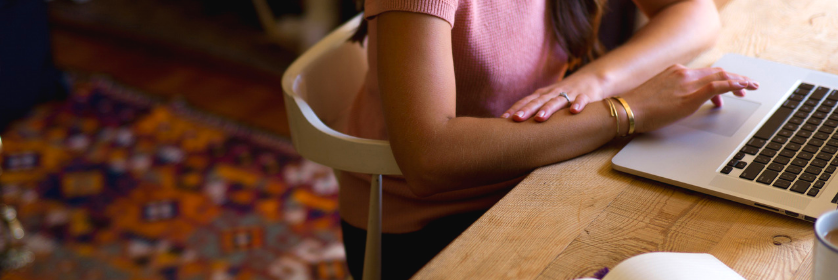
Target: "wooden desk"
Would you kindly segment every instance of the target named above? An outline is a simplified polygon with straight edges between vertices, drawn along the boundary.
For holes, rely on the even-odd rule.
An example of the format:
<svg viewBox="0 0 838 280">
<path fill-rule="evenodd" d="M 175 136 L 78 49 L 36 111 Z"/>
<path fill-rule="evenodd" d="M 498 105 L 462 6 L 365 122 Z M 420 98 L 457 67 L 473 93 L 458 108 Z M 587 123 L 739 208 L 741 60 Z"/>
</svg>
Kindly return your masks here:
<svg viewBox="0 0 838 280">
<path fill-rule="evenodd" d="M 714 255 L 747 279 L 810 279 L 814 232 L 810 223 L 612 170 L 610 160 L 626 142 L 622 141 L 604 147 L 592 153 L 575 159 L 536 170 L 416 275 L 416 279 L 566 279 L 590 276 L 603 267 L 612 267 L 628 257 L 650 251 L 706 252 Z M 692 67 L 709 66 L 727 51 L 838 74 L 838 0 L 731 0 L 721 11 L 723 30 L 715 47 L 691 63 Z"/>
</svg>

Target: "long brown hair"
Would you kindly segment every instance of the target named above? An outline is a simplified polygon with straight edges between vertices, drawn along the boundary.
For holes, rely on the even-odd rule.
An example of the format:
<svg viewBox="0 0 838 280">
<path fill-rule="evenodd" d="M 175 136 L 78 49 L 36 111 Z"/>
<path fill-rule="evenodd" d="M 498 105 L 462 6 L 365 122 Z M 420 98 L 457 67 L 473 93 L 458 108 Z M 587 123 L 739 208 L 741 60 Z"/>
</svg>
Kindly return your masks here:
<svg viewBox="0 0 838 280">
<path fill-rule="evenodd" d="M 607 0 L 548 0 L 548 7 L 550 11 L 551 21 L 556 39 L 560 46 L 569 56 L 569 70 L 574 70 L 592 61 L 604 53 L 604 48 L 599 41 L 598 34 L 604 8 Z M 355 34 L 348 40 L 354 42 L 362 43 L 368 32 L 368 24 L 364 19 Z M 362 12 L 364 0 L 356 0 L 356 5 Z"/>
</svg>

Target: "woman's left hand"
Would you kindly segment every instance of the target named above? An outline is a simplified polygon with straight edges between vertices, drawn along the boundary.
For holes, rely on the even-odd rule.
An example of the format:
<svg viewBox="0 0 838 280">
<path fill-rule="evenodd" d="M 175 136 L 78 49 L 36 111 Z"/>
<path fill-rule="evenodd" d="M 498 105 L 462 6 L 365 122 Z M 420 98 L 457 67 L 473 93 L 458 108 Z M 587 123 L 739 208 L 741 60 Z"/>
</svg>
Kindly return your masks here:
<svg viewBox="0 0 838 280">
<path fill-rule="evenodd" d="M 511 118 L 516 121 L 525 121 L 534 116 L 536 121 L 542 122 L 547 120 L 554 113 L 563 108 L 569 107 L 571 113 L 580 113 L 588 103 L 599 101 L 606 97 L 600 81 L 589 76 L 575 75 L 570 75 L 564 79 L 551 85 L 537 90 L 532 94 L 525 97 L 518 101 L 500 117 L 505 118 Z M 568 99 L 559 94 L 566 92 Z"/>
</svg>

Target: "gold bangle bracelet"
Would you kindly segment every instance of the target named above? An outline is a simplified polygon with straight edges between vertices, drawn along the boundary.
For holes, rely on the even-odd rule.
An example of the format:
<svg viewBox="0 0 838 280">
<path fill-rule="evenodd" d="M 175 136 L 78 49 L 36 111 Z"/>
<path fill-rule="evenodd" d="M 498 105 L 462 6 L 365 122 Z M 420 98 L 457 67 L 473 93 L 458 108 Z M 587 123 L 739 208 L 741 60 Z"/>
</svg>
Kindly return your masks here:
<svg viewBox="0 0 838 280">
<path fill-rule="evenodd" d="M 617 96 L 618 97 L 612 97 L 615 99 L 619 101 L 626 111 L 628 117 L 629 123 L 629 130 L 627 134 L 628 135 L 630 135 L 634 133 L 635 127 L 635 117 L 627 102 L 622 98 Z"/>
<path fill-rule="evenodd" d="M 619 117 L 617 113 L 617 110 L 611 99 L 606 99 L 607 104 L 608 102 L 610 115 L 615 118 L 616 122 L 616 133 L 615 138 L 620 136 L 620 125 Z"/>
</svg>

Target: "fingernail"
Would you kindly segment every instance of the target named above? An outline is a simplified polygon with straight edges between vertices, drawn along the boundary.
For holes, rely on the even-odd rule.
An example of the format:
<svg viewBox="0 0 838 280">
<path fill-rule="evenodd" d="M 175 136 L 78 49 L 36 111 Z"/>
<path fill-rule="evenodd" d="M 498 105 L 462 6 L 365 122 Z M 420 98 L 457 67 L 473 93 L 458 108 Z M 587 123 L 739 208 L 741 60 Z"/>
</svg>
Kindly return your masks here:
<svg viewBox="0 0 838 280">
<path fill-rule="evenodd" d="M 541 118 L 544 117 L 545 113 L 544 111 L 539 111 L 537 115 L 540 119 Z"/>
<path fill-rule="evenodd" d="M 744 86 L 743 87 L 748 85 L 748 82 L 746 81 L 736 81 L 736 84 L 740 86 Z"/>
<path fill-rule="evenodd" d="M 575 104 L 572 106 L 573 110 L 578 111 L 581 109 L 581 105 L 579 104 Z"/>
<path fill-rule="evenodd" d="M 523 118 L 524 114 L 524 112 L 522 111 L 520 111 L 515 114 L 515 115 L 520 118 Z"/>
<path fill-rule="evenodd" d="M 509 113 L 505 113 L 500 117 L 503 118 L 508 118 L 510 114 Z"/>
<path fill-rule="evenodd" d="M 755 81 L 750 82 L 752 83 L 754 87 L 759 87 L 759 83 Z"/>
</svg>

